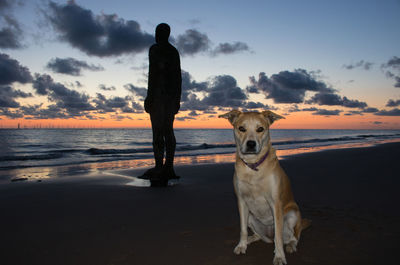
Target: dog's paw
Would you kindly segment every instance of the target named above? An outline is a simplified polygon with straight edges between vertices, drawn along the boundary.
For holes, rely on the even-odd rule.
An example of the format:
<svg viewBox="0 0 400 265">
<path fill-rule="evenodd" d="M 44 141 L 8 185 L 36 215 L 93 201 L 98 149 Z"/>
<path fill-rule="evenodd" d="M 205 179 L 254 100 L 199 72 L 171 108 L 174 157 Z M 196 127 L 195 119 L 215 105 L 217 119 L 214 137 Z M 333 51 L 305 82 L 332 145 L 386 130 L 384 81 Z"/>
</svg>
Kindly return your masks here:
<svg viewBox="0 0 400 265">
<path fill-rule="evenodd" d="M 234 252 L 234 253 L 238 255 L 243 254 L 245 254 L 247 249 L 247 244 L 246 242 L 242 242 L 242 241 L 235 247 Z"/>
<path fill-rule="evenodd" d="M 273 261 L 273 265 L 282 265 L 287 264 L 285 257 L 279 257 L 275 256 Z"/>
<path fill-rule="evenodd" d="M 297 251 L 296 247 L 297 245 L 296 241 L 290 241 L 286 246 L 286 252 L 289 253 L 293 253 Z"/>
</svg>

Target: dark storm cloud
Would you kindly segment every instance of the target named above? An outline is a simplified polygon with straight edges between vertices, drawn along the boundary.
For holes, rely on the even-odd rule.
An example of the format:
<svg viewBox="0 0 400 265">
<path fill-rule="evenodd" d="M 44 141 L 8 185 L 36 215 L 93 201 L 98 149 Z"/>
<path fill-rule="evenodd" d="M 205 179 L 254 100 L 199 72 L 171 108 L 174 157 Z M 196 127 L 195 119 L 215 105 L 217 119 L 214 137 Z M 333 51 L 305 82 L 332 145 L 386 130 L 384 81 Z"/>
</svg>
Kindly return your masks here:
<svg viewBox="0 0 400 265">
<path fill-rule="evenodd" d="M 33 82 L 33 87 L 37 94 L 42 95 L 47 95 L 49 100 L 56 103 L 59 108 L 63 108 L 72 116 L 81 116 L 83 112 L 87 111 L 94 110 L 94 108 L 89 101 L 90 97 L 86 94 L 77 92 L 77 91 L 69 89 L 62 84 L 54 81 L 50 76 L 45 74 L 43 75 L 35 74 L 35 79 Z"/>
<path fill-rule="evenodd" d="M 356 100 L 351 100 L 346 97 L 342 97 L 339 95 L 332 93 L 316 93 L 311 99 L 306 101 L 306 103 L 310 104 L 327 105 L 333 106 L 334 105 L 346 107 L 351 108 L 367 108 L 367 103 Z"/>
<path fill-rule="evenodd" d="M 147 89 L 143 87 L 138 87 L 132 84 L 128 84 L 124 85 L 124 88 L 131 92 L 133 94 L 139 97 L 140 100 L 144 100 L 146 98 L 147 94 Z"/>
<path fill-rule="evenodd" d="M 250 50 L 247 44 L 242 42 L 236 42 L 232 43 L 221 43 L 212 51 L 212 55 L 227 54 L 231 54 L 239 52 L 247 51 L 251 51 Z"/>
<path fill-rule="evenodd" d="M 272 99 L 276 103 L 300 103 L 304 101 L 306 91 L 329 92 L 333 92 L 334 90 L 326 85 L 324 82 L 316 80 L 312 73 L 310 73 L 303 69 L 297 69 L 293 72 L 287 71 L 282 71 L 277 74 L 273 74 L 270 78 L 263 72 L 259 73 L 258 81 L 254 76 L 250 77 L 250 81 L 251 85 L 246 88 L 249 93 L 264 93 L 267 99 Z"/>
<path fill-rule="evenodd" d="M 400 116 L 400 109 L 396 108 L 395 108 L 391 110 L 381 110 L 375 113 L 374 114 L 374 115 L 381 116 Z"/>
<path fill-rule="evenodd" d="M 107 87 L 106 85 L 102 84 L 100 84 L 99 87 L 100 90 L 107 91 L 114 91 L 116 90 L 115 86 L 113 86 Z"/>
<path fill-rule="evenodd" d="M 386 105 L 388 107 L 395 107 L 400 106 L 400 99 L 398 100 L 389 99 L 389 100 Z"/>
<path fill-rule="evenodd" d="M 312 115 L 330 116 L 337 116 L 343 111 L 339 110 L 331 110 L 323 109 L 319 109 L 312 113 Z"/>
<path fill-rule="evenodd" d="M 8 85 L 14 82 L 25 83 L 31 82 L 32 81 L 32 77 L 30 72 L 28 68 L 20 65 L 18 61 L 9 57 L 9 55 L 1 53 L 0 54 L 0 85 Z"/>
<path fill-rule="evenodd" d="M 346 65 L 345 63 L 343 66 L 343 68 L 345 68 L 349 70 L 351 70 L 355 68 L 363 68 L 365 70 L 370 70 L 372 67 L 374 63 L 362 60 L 356 63 Z"/>
<path fill-rule="evenodd" d="M 202 52 L 208 51 L 210 48 L 211 42 L 207 35 L 198 31 L 194 29 L 190 29 L 185 31 L 185 33 L 177 36 L 176 39 L 171 39 L 171 42 L 176 45 L 176 47 L 181 55 L 193 55 Z"/>
<path fill-rule="evenodd" d="M 5 11 L 14 7 L 17 3 L 17 1 L 5 0 L 0 0 L 0 22 L 4 27 L 0 28 L 0 48 L 7 49 L 16 49 L 22 47 L 21 41 L 22 35 L 22 30 L 17 20 L 11 15 L 6 13 Z"/>
<path fill-rule="evenodd" d="M 105 69 L 101 66 L 99 65 L 97 66 L 92 64 L 88 64 L 87 62 L 79 60 L 77 60 L 73 58 L 60 58 L 56 57 L 58 58 L 54 58 L 49 61 L 46 67 L 56 73 L 58 73 L 76 76 L 80 76 L 81 74 L 82 69 L 85 69 L 93 71 L 101 71 Z"/>
<path fill-rule="evenodd" d="M 382 70 L 385 71 L 387 77 L 395 80 L 395 82 L 394 86 L 396 87 L 400 87 L 400 58 L 396 56 L 393 56 L 389 61 L 381 66 Z"/>
<path fill-rule="evenodd" d="M 94 15 L 91 10 L 79 6 L 74 1 L 70 1 L 66 4 L 60 4 L 50 1 L 48 7 L 48 13 L 45 13 L 46 18 L 49 20 L 62 39 L 89 55 L 93 55 L 101 57 L 120 55 L 126 53 L 139 53 L 147 49 L 154 41 L 153 35 L 143 32 L 138 22 L 131 20 L 126 21 L 114 14 L 110 15 L 104 14 L 98 15 Z"/>
<path fill-rule="evenodd" d="M 0 108 L 17 108 L 21 105 L 14 99 L 18 98 L 23 98 L 32 97 L 32 93 L 27 93 L 20 90 L 16 90 L 10 86 L 6 85 L 0 85 Z"/>
</svg>

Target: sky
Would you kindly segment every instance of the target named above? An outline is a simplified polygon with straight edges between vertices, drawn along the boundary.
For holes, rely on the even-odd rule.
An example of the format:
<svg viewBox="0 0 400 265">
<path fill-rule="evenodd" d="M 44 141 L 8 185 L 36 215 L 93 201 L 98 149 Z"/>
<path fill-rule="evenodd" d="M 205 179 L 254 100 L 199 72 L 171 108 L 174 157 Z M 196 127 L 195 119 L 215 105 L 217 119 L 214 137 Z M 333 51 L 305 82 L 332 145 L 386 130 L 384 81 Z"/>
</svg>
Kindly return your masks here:
<svg viewBox="0 0 400 265">
<path fill-rule="evenodd" d="M 149 115 L 143 111 L 143 103 L 147 91 L 148 49 L 154 42 L 154 29 L 160 23 L 168 23 L 171 28 L 170 42 L 178 49 L 181 57 L 182 79 L 182 93 L 181 108 L 175 119 L 175 128 L 230 128 L 229 123 L 217 116 L 231 110 L 254 111 L 271 110 L 285 117 L 272 127 L 284 129 L 400 129 L 400 0 L 370 1 L 311 1 L 252 1 L 207 1 L 174 1 L 150 0 L 142 1 L 104 0 L 46 1 L 0 0 L 0 128 L 33 127 L 103 128 L 114 127 L 151 127 Z"/>
</svg>

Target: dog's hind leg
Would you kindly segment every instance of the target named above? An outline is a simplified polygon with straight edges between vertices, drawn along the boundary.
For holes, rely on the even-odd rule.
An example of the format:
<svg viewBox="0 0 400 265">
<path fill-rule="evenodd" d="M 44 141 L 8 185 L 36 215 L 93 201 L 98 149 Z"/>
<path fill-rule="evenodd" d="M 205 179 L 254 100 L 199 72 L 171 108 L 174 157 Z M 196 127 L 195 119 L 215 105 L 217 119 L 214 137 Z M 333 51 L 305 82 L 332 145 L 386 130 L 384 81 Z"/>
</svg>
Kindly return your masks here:
<svg viewBox="0 0 400 265">
<path fill-rule="evenodd" d="M 271 226 L 267 226 L 263 224 L 259 221 L 251 214 L 249 214 L 249 217 L 248 224 L 254 234 L 253 235 L 248 237 L 248 244 L 257 241 L 261 239 L 267 243 L 271 243 L 274 241 L 269 238 L 269 236 L 273 237 L 273 227 Z"/>
</svg>

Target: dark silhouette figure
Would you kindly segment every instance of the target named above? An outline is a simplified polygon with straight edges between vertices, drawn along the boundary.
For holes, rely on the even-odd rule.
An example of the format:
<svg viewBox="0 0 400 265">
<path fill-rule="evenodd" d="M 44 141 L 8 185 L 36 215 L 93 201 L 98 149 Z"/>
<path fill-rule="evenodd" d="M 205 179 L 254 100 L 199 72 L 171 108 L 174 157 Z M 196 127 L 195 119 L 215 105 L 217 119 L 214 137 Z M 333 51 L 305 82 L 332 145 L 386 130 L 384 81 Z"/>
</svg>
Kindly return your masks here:
<svg viewBox="0 0 400 265">
<path fill-rule="evenodd" d="M 180 106 L 182 77 L 181 78 L 180 57 L 176 48 L 168 42 L 170 32 L 170 28 L 166 23 L 162 23 L 157 26 L 155 35 L 156 43 L 150 47 L 149 56 L 148 90 L 145 102 L 145 111 L 150 114 L 153 136 L 153 148 L 155 160 L 155 167 L 147 171 L 144 175 L 151 180 L 153 186 L 163 186 L 167 185 L 169 179 L 177 179 L 173 166 L 176 143 L 173 127 L 173 123 L 175 115 L 179 110 Z M 166 155 L 164 164 L 164 150 Z"/>
</svg>

